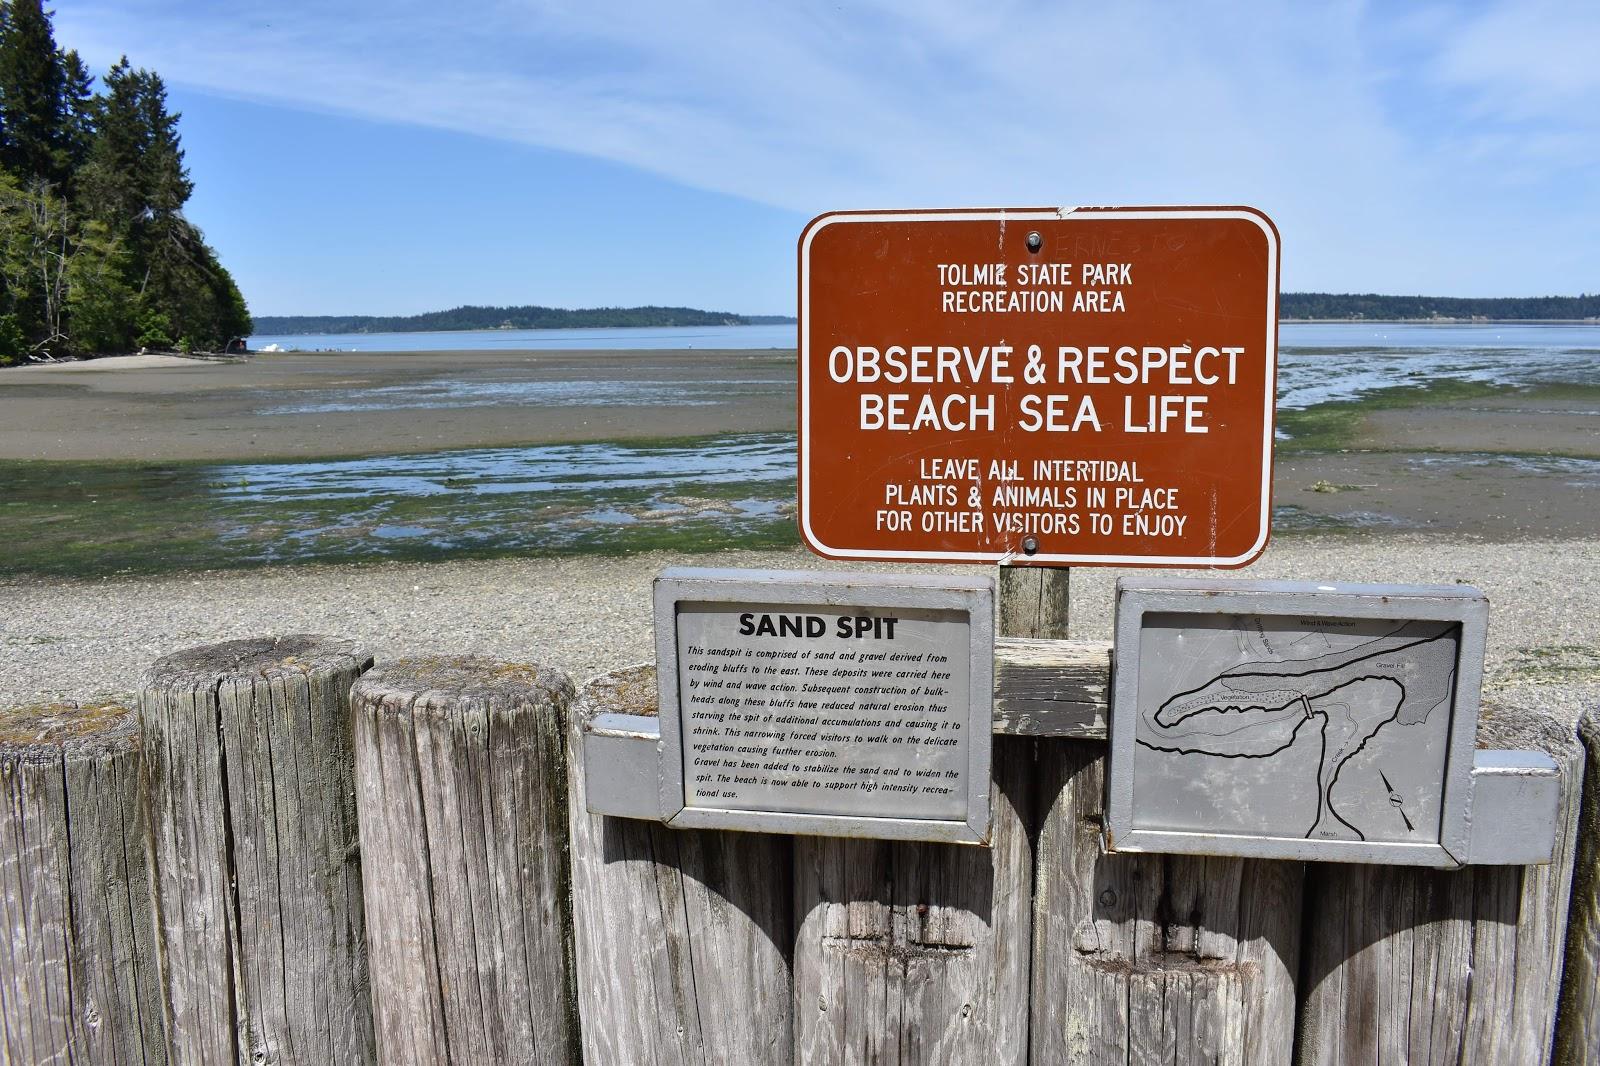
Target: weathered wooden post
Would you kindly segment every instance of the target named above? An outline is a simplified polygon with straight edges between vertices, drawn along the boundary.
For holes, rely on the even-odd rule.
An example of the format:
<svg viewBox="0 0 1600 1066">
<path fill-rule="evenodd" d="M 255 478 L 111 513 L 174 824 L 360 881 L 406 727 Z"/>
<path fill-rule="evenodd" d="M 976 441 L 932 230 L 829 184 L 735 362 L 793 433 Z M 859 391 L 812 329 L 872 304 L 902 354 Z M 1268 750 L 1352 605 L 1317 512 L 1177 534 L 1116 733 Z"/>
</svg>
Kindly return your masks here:
<svg viewBox="0 0 1600 1066">
<path fill-rule="evenodd" d="M 165 1061 L 151 889 L 145 845 L 146 820 L 139 786 L 141 754 L 135 714 L 119 704 L 62 704 L 0 711 L 0 957 L 0 1060 L 8 1063 L 157 1064 Z"/>
<path fill-rule="evenodd" d="M 1023 1063 L 1027 1056 L 1028 933 L 1033 869 L 1026 822 L 1030 793 L 1031 741 L 997 736 L 993 753 L 992 847 L 812 837 L 796 838 L 795 895 L 799 927 L 796 939 L 796 1060 L 805 1063 Z"/>
<path fill-rule="evenodd" d="M 583 687 L 572 716 L 569 757 L 574 913 L 584 1061 L 590 1065 L 739 1063 L 754 1066 L 786 1066 L 794 1060 L 790 971 L 793 931 L 790 838 L 773 834 L 673 829 L 657 823 L 590 814 L 584 807 L 584 762 L 580 749 L 583 727 L 601 715 L 655 718 L 657 697 L 656 668 L 642 665 L 596 678 Z"/>
<path fill-rule="evenodd" d="M 1558 1018 L 1554 1060 L 1562 1066 L 1573 1066 L 1600 1061 L 1600 709 L 1591 708 L 1581 715 L 1576 731 L 1584 750 L 1584 776 L 1579 803 L 1579 818 L 1563 982 Z"/>
<path fill-rule="evenodd" d="M 574 1063 L 579 1061 L 570 918 L 565 728 L 574 686 L 565 674 L 553 668 L 473 657 L 427 658 L 391 662 L 363 676 L 354 688 L 356 771 L 378 1060 L 384 1063 Z"/>
<path fill-rule="evenodd" d="M 1034 906 L 1031 1047 L 1034 1062 L 1112 1063 L 1147 1062 L 1267 1064 L 1288 1062 L 1293 1049 L 1300 910 L 1301 864 L 1242 859 L 1101 853 L 1106 746 L 1103 740 L 1052 739 L 1040 744 L 1036 771 L 1043 810 L 1035 858 L 1037 893 Z M 1054 590 L 1001 568 L 1002 605 L 1009 586 L 1024 603 L 1011 611 L 1041 613 L 1029 603 L 1061 604 L 1062 618 L 1039 623 L 1064 638 L 1067 571 L 1045 570 Z"/>
<path fill-rule="evenodd" d="M 349 717 L 350 686 L 371 661 L 351 642 L 327 637 L 296 635 L 242 640 L 183 651 L 159 660 L 147 674 L 140 701 L 151 810 L 154 867 L 171 1059 L 180 1064 L 373 1061 L 373 1040 L 366 967 Z"/>
<path fill-rule="evenodd" d="M 1446 1063 L 1474 1066 L 1502 1063 L 1540 1064 L 1550 1060 L 1566 939 L 1566 918 L 1578 841 L 1578 814 L 1584 755 L 1570 728 L 1531 703 L 1485 703 L 1479 722 L 1478 745 L 1547 753 L 1560 768 L 1562 796 L 1553 862 L 1543 866 L 1470 866 L 1453 872 L 1406 867 L 1319 863 L 1308 866 L 1306 964 L 1300 1023 L 1301 1064 Z"/>
<path fill-rule="evenodd" d="M 1027 1062 L 1029 951 L 1033 876 L 1028 824 L 1032 806 L 1033 742 L 1019 737 L 996 736 L 993 751 L 991 847 L 977 848 L 943 844 L 804 837 L 795 842 L 797 1061 L 808 1063 L 871 1062 L 931 1063 L 981 1061 L 998 1064 Z M 1065 570 L 1045 587 L 1034 573 L 1017 574 L 1028 590 L 1008 597 L 1004 584 L 996 607 L 1003 635 L 1065 636 L 1051 623 L 1064 620 Z"/>
</svg>

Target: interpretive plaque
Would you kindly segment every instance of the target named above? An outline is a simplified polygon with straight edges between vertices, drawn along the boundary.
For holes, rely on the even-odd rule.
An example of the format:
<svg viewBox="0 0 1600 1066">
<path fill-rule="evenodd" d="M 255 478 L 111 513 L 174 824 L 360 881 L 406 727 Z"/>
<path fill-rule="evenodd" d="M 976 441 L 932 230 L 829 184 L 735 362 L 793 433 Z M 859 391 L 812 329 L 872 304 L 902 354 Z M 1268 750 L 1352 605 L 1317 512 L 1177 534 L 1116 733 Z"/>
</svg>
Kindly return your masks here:
<svg viewBox="0 0 1600 1066">
<path fill-rule="evenodd" d="M 1463 586 L 1329 586 L 1298 582 L 1119 581 L 1107 840 L 1112 850 L 1449 866 L 1468 862 L 1470 793 L 1487 611 L 1482 592 Z"/>
<path fill-rule="evenodd" d="M 1277 329 L 1278 237 L 1267 216 L 1248 208 L 1044 209 L 829 213 L 808 224 L 799 242 L 799 524 L 807 545 L 828 557 L 910 561 L 1243 566 L 1264 550 L 1269 530 Z"/>
<path fill-rule="evenodd" d="M 866 837 L 984 843 L 988 842 L 993 653 L 993 593 L 987 579 L 674 569 L 659 576 L 655 593 L 663 769 L 663 819 L 675 825 Z"/>
</svg>

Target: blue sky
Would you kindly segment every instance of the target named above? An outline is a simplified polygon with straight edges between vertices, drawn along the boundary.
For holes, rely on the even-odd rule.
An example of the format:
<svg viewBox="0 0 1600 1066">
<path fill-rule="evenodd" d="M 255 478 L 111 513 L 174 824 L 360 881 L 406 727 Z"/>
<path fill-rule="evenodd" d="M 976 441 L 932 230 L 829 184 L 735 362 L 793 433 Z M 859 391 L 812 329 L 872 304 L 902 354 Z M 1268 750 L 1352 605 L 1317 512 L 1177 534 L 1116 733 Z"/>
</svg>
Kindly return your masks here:
<svg viewBox="0 0 1600 1066">
<path fill-rule="evenodd" d="M 573 306 L 667 302 L 753 313 L 793 313 L 794 241 L 806 220 L 824 210 L 872 207 L 1248 203 L 1272 214 L 1284 237 L 1283 288 L 1451 295 L 1525 295 L 1600 291 L 1600 3 L 1028 3 L 941 1 L 845 4 L 530 2 L 199 2 L 57 0 L 56 36 L 102 70 L 123 53 L 167 79 L 198 189 L 188 211 L 233 269 L 255 313 L 410 313 L 468 302 Z"/>
</svg>

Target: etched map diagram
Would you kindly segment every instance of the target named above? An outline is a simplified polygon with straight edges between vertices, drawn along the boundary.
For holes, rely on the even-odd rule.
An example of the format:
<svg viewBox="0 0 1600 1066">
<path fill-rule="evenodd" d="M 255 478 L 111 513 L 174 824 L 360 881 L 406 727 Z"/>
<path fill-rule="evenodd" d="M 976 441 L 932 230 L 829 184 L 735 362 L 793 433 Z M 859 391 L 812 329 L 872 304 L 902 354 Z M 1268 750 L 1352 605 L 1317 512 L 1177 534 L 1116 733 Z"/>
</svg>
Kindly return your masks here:
<svg viewBox="0 0 1600 1066">
<path fill-rule="evenodd" d="M 1381 842 L 1433 842 L 1438 838 L 1460 631 L 1455 622 L 1152 613 L 1145 616 L 1141 640 L 1135 756 L 1135 826 L 1144 829 Z"/>
</svg>

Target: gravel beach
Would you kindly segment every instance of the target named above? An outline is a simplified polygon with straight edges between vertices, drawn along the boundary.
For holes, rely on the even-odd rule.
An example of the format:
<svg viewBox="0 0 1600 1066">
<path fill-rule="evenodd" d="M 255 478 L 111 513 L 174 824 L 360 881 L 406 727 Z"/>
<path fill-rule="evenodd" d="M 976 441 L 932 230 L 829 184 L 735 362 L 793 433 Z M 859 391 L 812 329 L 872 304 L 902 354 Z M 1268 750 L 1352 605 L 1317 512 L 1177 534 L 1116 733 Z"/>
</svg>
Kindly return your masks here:
<svg viewBox="0 0 1600 1066">
<path fill-rule="evenodd" d="M 846 568 L 798 550 L 680 555 L 656 553 L 614 558 L 511 559 L 411 564 L 282 567 L 262 570 L 62 582 L 12 578 L 0 582 L 0 704 L 127 694 L 136 690 L 141 672 L 157 657 L 188 646 L 254 635 L 312 632 L 358 638 L 380 659 L 421 652 L 478 653 L 553 663 L 580 678 L 651 658 L 650 582 L 663 567 L 674 565 L 831 569 Z M 1488 679 L 1492 690 L 1542 685 L 1567 718 L 1600 698 L 1600 539 L 1512 543 L 1444 543 L 1436 538 L 1346 535 L 1284 537 L 1240 577 L 1359 582 L 1416 582 L 1478 585 L 1492 600 Z M 1073 571 L 1073 636 L 1110 638 L 1114 582 L 1121 569 L 1079 568 Z"/>
</svg>

